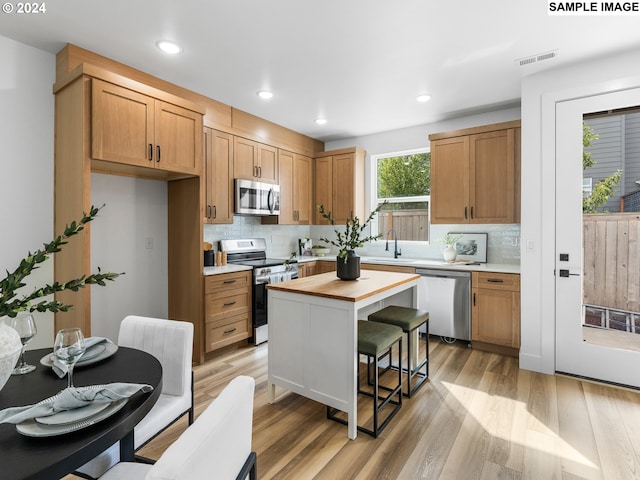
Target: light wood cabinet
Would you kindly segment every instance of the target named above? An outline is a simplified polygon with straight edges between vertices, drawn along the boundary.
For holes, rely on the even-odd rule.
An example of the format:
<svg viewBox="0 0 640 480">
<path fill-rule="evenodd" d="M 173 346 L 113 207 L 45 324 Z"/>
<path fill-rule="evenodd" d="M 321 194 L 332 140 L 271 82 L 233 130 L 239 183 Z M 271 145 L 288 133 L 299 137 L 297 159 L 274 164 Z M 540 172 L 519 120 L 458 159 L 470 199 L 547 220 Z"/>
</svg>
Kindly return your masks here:
<svg viewBox="0 0 640 480">
<path fill-rule="evenodd" d="M 92 79 L 91 126 L 91 155 L 92 159 L 196 175 L 200 174 L 202 166 L 201 136 L 202 128 L 202 115 L 198 113 L 114 84 L 97 79 Z"/>
<path fill-rule="evenodd" d="M 312 190 L 313 186 L 312 169 L 312 158 L 284 150 L 278 150 L 278 172 L 280 191 L 280 214 L 276 216 L 268 216 L 263 218 L 263 223 L 275 223 L 283 225 L 310 225 L 312 216 Z"/>
<path fill-rule="evenodd" d="M 329 272 L 336 271 L 336 261 L 334 260 L 323 260 L 317 262 L 317 274 L 320 274 Z"/>
<path fill-rule="evenodd" d="M 516 274 L 507 274 L 483 272 L 472 272 L 472 345 L 476 348 L 492 350 L 513 355 L 517 355 L 520 345 L 520 276 Z"/>
<path fill-rule="evenodd" d="M 209 128 L 205 128 L 204 132 L 205 172 L 206 170 L 205 181 L 206 201 L 204 211 L 205 222 L 212 224 L 233 224 L 233 218 L 233 153 L 234 141 L 232 135 Z"/>
<path fill-rule="evenodd" d="M 91 207 L 91 171 L 167 181 L 167 234 L 168 318 L 192 322 L 194 326 L 194 345 L 203 344 L 202 319 L 202 202 L 203 198 L 202 165 L 202 117 L 205 110 L 195 103 L 134 80 L 88 64 L 81 64 L 66 72 L 61 80 L 54 86 L 55 114 L 54 230 L 61 233 L 69 221 L 76 219 Z M 91 229 L 86 229 L 69 242 L 69 247 L 57 254 L 54 269 L 54 281 L 61 282 L 91 273 Z M 72 311 L 55 315 L 55 330 L 72 327 L 81 327 L 85 336 L 91 336 L 91 288 L 78 292 L 60 292 L 54 296 L 57 301 L 74 305 Z M 148 160 L 149 143 L 161 145 L 160 162 Z M 176 160 L 172 154 L 173 149 L 187 153 L 186 158 Z M 194 352 L 194 361 L 203 360 Z"/>
<path fill-rule="evenodd" d="M 240 137 L 235 137 L 234 144 L 234 169 L 233 174 L 234 178 L 239 178 L 275 184 L 278 182 L 278 157 L 277 148 L 275 147 Z"/>
<path fill-rule="evenodd" d="M 362 219 L 365 213 L 364 170 L 365 151 L 358 147 L 320 153 L 315 159 L 315 175 L 314 182 L 315 186 L 314 224 L 324 224 L 328 223 L 321 216 L 315 207 L 317 205 L 323 205 L 326 212 L 330 212 L 336 224 L 344 224 L 347 220 L 357 216 Z"/>
<path fill-rule="evenodd" d="M 520 145 L 519 138 L 520 122 L 516 121 L 439 134 L 430 135 L 431 145 L 431 224 L 460 224 L 513 223 L 519 220 L 519 184 Z"/>
<path fill-rule="evenodd" d="M 298 274 L 299 278 L 303 278 L 308 276 L 312 276 L 318 274 L 318 262 L 314 261 L 308 262 L 298 262 Z"/>
<path fill-rule="evenodd" d="M 206 354 L 215 350 L 249 338 L 251 329 L 251 271 L 243 271 L 230 273 L 206 276 L 204 282 L 204 309 L 205 337 L 204 348 Z"/>
</svg>

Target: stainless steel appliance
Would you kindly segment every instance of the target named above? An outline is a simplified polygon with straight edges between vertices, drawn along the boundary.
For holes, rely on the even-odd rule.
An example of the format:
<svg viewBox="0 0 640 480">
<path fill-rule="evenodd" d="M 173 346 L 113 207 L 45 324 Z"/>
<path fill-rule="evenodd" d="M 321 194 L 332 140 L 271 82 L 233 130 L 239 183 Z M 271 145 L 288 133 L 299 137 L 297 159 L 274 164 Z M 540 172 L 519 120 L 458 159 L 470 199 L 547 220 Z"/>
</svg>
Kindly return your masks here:
<svg viewBox="0 0 640 480">
<path fill-rule="evenodd" d="M 235 214 L 258 215 L 278 215 L 280 212 L 280 186 L 271 184 L 242 179 L 235 179 Z"/>
<path fill-rule="evenodd" d="M 249 341 L 257 345 L 268 340 L 267 313 L 268 306 L 267 295 L 267 285 L 298 278 L 298 265 L 296 260 L 266 258 L 266 241 L 262 238 L 254 239 L 224 240 L 219 241 L 221 251 L 227 253 L 227 263 L 246 265 L 253 267 L 252 312 L 253 333 Z"/>
<path fill-rule="evenodd" d="M 430 269 L 416 269 L 416 273 L 421 275 L 418 288 L 418 308 L 429 311 L 429 334 L 439 336 L 446 342 L 451 343 L 457 339 L 471 342 L 471 325 L 470 321 L 471 305 L 471 272 Z"/>
</svg>

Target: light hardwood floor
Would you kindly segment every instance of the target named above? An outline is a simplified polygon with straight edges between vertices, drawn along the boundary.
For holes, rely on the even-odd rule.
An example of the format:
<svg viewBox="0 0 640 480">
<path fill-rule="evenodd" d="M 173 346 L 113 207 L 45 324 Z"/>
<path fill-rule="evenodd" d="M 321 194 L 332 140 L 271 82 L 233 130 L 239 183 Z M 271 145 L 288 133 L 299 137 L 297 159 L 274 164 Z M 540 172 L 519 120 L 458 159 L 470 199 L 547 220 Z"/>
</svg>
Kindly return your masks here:
<svg viewBox="0 0 640 480">
<path fill-rule="evenodd" d="M 456 479 L 597 479 L 616 480 L 640 478 L 640 392 L 562 376 L 549 376 L 518 369 L 516 359 L 470 349 L 461 344 L 448 345 L 431 338 L 430 347 L 431 356 L 430 379 L 409 399 L 405 398 L 401 410 L 377 440 L 360 432 L 356 441 L 348 441 L 346 427 L 326 419 L 324 406 L 293 394 L 288 395 L 274 405 L 266 403 L 267 344 L 235 350 L 195 368 L 197 416 L 235 375 L 250 375 L 256 379 L 253 446 L 258 456 L 258 475 L 260 479 Z M 141 450 L 141 454 L 155 458 L 185 429 L 186 419 L 181 421 Z M 363 413 L 372 407 L 368 400 L 359 406 Z"/>
</svg>

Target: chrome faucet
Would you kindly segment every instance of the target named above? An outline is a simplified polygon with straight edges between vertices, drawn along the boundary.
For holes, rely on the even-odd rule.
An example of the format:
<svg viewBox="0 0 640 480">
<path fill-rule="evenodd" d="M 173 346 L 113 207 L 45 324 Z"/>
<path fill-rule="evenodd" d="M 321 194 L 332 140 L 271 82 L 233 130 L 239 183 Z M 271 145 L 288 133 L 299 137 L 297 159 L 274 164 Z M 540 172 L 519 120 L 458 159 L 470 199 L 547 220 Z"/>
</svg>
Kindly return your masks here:
<svg viewBox="0 0 640 480">
<path fill-rule="evenodd" d="M 387 233 L 386 240 L 385 251 L 389 251 L 389 244 L 388 242 L 390 233 L 393 234 L 394 244 L 394 258 L 398 258 L 401 254 L 401 250 L 398 250 L 398 243 L 397 234 L 395 230 L 394 229 L 390 229 Z"/>
</svg>

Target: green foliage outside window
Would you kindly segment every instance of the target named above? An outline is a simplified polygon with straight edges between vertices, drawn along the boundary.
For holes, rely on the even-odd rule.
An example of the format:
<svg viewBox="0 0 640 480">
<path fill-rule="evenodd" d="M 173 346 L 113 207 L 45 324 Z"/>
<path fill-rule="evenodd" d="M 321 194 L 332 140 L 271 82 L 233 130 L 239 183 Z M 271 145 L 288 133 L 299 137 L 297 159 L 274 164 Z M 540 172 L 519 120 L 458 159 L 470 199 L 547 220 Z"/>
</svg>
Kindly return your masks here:
<svg viewBox="0 0 640 480">
<path fill-rule="evenodd" d="M 621 179 L 622 171 L 618 170 L 608 177 L 596 183 L 589 195 L 583 197 L 583 213 L 598 213 L 598 208 L 605 204 L 615 193 L 615 188 L 619 183 Z M 591 153 L 584 150 L 591 146 L 593 142 L 599 140 L 599 135 L 588 125 L 583 122 L 583 170 L 594 166 L 596 163 L 592 157 Z"/>
<path fill-rule="evenodd" d="M 430 194 L 430 153 L 415 154 L 391 157 L 384 158 L 378 161 L 377 176 L 378 198 L 410 197 L 415 196 L 426 196 Z M 405 205 L 401 203 L 389 203 L 385 209 L 400 209 Z M 415 202 L 410 208 L 415 209 Z"/>
</svg>

